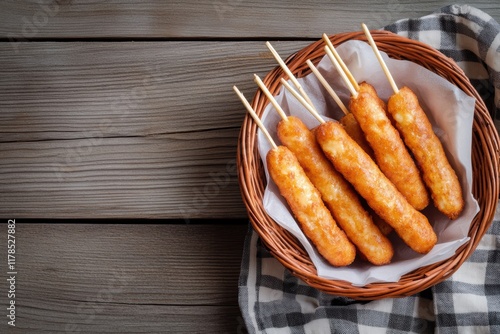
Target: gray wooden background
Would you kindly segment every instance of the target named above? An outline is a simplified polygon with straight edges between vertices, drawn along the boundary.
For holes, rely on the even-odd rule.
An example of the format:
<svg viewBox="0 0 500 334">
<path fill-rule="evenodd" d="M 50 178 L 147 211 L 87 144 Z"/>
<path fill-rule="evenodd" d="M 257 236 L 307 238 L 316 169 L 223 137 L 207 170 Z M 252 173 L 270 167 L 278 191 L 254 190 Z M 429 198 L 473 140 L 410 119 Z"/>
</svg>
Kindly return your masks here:
<svg viewBox="0 0 500 334">
<path fill-rule="evenodd" d="M 246 211 L 241 200 L 235 167 L 237 137 L 245 112 L 231 88 L 235 83 L 248 98 L 254 94 L 253 72 L 263 76 L 277 65 L 263 43 L 269 39 L 283 57 L 328 34 L 357 30 L 362 21 L 374 30 L 401 18 L 423 16 L 451 2 L 439 1 L 293 1 L 227 0 L 215 1 L 63 0 L 25 1 L 0 1 L 0 216 L 3 222 L 0 235 L 6 246 L 0 251 L 1 277 L 6 277 L 7 220 L 16 218 L 16 328 L 8 327 L 5 307 L 1 314 L 0 332 L 39 333 L 245 333 L 237 302 L 237 285 L 244 238 L 247 230 Z M 500 2 L 482 0 L 470 4 L 500 20 Z M 1 305 L 7 305 L 7 284 L 0 291 Z"/>
</svg>

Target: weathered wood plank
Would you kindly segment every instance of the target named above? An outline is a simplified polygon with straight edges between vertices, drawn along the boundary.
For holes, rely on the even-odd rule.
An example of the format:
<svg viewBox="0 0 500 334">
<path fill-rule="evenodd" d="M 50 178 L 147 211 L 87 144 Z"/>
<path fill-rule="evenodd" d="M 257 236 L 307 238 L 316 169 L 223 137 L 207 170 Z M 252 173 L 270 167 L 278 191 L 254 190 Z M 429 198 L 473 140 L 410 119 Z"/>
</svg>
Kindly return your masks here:
<svg viewBox="0 0 500 334">
<path fill-rule="evenodd" d="M 235 139 L 237 132 L 232 130 L 219 130 L 159 136 L 152 138 L 133 137 L 129 138 L 103 138 L 93 144 L 92 139 L 3 143 L 0 147 L 0 184 L 2 191 L 0 198 L 0 216 L 8 217 L 83 218 L 166 218 L 190 219 L 194 218 L 245 217 L 237 179 L 235 161 L 236 154 Z"/>
<path fill-rule="evenodd" d="M 252 79 L 252 73 L 264 74 L 277 65 L 262 42 L 252 42 L 68 43 L 51 43 L 32 42 L 19 55 L 0 42 L 0 179 L 0 216 L 42 218 L 104 218 L 108 217 L 193 218 L 246 218 L 246 212 L 242 203 L 235 170 L 236 148 L 239 128 L 246 111 L 230 87 L 236 83 L 250 99 L 257 88 Z M 305 46 L 308 42 L 278 42 L 274 45 L 285 56 Z"/>
<path fill-rule="evenodd" d="M 30 300 L 21 308 L 23 315 L 19 317 L 16 330 L 9 328 L 5 333 L 83 333 L 87 334 L 104 333 L 183 333 L 187 334 L 198 333 L 230 334 L 237 333 L 247 333 L 241 314 L 237 306 L 177 306 L 148 304 L 130 305 L 123 305 L 103 304 L 89 302 L 84 304 L 80 301 L 47 301 L 41 300 L 34 302 Z M 66 310 L 79 310 L 72 314 Z M 3 323 L 0 328 L 7 326 Z"/>
<path fill-rule="evenodd" d="M 366 0 L 338 1 L 330 1 L 320 0 L 303 2 L 299 5 L 294 1 L 273 2 L 258 0 L 245 1 L 237 0 L 222 0 L 204 2 L 196 1 L 171 1 L 151 0 L 147 1 L 131 0 L 122 0 L 108 1 L 96 0 L 81 2 L 66 0 L 28 1 L 1 1 L 0 6 L 0 37 L 9 38 L 13 43 L 12 48 L 22 50 L 24 39 L 43 38 L 101 38 L 105 37 L 124 38 L 144 37 L 151 38 L 249 38 L 316 38 L 324 32 L 329 33 L 358 30 L 360 22 L 364 22 L 373 28 L 379 28 L 398 19 L 425 15 L 449 3 L 449 1 L 415 1 L 411 0 L 385 1 L 370 1 L 368 5 Z M 473 5 L 485 11 L 498 20 L 500 16 L 500 9 L 496 0 L 474 1 Z"/>
<path fill-rule="evenodd" d="M 18 221 L 16 229 L 16 329 L 32 333 L 36 332 L 125 333 L 129 332 L 142 333 L 172 332 L 179 333 L 236 333 L 242 322 L 237 302 L 239 270 L 244 239 L 247 229 L 247 225 L 201 225 L 69 224 L 23 224 Z M 1 225 L 0 237 L 6 241 L 7 226 Z M 0 295 L 1 305 L 7 305 L 7 293 Z M 7 263 L 6 252 L 0 252 L 0 262 Z M 0 324 L 0 332 L 8 326 L 3 320 Z"/>
<path fill-rule="evenodd" d="M 6 43 L 0 43 L 0 142 L 23 140 L 72 139 L 129 136 L 153 136 L 168 133 L 191 132 L 225 128 L 238 129 L 246 111 L 230 87 L 236 83 L 251 98 L 257 87 L 253 82 L 252 73 L 263 75 L 277 65 L 275 61 L 263 42 L 137 42 L 109 43 L 99 42 L 43 43 L 28 43 L 23 53 L 15 54 Z M 306 46 L 309 42 L 277 42 L 273 43 L 283 57 Z"/>
</svg>

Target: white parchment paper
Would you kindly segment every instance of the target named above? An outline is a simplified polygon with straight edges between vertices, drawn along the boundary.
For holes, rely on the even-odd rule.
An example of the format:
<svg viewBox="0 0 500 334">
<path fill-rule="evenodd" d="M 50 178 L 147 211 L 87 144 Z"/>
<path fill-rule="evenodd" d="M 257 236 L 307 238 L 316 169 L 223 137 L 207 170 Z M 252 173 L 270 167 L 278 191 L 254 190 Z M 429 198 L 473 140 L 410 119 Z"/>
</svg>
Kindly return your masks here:
<svg viewBox="0 0 500 334">
<path fill-rule="evenodd" d="M 434 73 L 412 62 L 392 59 L 382 52 L 385 61 L 396 82 L 399 87 L 407 86 L 413 90 L 442 142 L 449 159 L 459 177 L 465 197 L 465 209 L 458 219 L 451 221 L 431 205 L 423 211 L 433 226 L 438 236 L 438 242 L 431 252 L 425 255 L 418 254 L 405 245 L 394 233 L 390 236 L 396 252 L 390 265 L 374 266 L 367 262 L 357 260 L 349 266 L 339 268 L 329 265 L 319 254 L 302 232 L 273 181 L 269 176 L 265 162 L 265 157 L 270 148 L 268 141 L 259 130 L 258 143 L 260 155 L 264 162 L 267 184 L 263 200 L 265 211 L 278 223 L 298 238 L 308 253 L 317 269 L 319 276 L 330 279 L 346 280 L 356 286 L 361 286 L 374 282 L 397 282 L 401 276 L 422 266 L 431 264 L 451 257 L 457 248 L 469 241 L 467 234 L 471 222 L 479 210 L 479 206 L 471 193 L 472 178 L 471 155 L 472 127 L 475 99 L 467 95 L 457 87 Z M 337 47 L 338 52 L 358 82 L 366 81 L 375 87 L 380 97 L 386 102 L 393 92 L 371 48 L 367 43 L 359 41 L 348 41 Z M 316 78 L 314 73 L 298 80 L 313 102 L 318 112 L 328 119 L 341 119 L 343 113 Z M 276 99 L 288 115 L 299 116 L 310 129 L 319 126 L 318 122 L 286 89 L 282 88 Z M 344 103 L 348 106 L 350 94 L 328 57 L 324 57 L 317 67 Z M 277 143 L 276 127 L 280 117 L 270 103 L 263 112 L 262 120 Z"/>
</svg>

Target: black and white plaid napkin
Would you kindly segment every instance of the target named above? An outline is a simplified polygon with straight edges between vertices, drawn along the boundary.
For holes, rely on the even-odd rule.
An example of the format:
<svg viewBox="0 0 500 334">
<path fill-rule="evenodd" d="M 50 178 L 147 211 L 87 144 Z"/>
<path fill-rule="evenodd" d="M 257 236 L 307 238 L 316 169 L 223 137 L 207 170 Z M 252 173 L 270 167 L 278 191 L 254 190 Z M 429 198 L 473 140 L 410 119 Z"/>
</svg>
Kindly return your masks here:
<svg viewBox="0 0 500 334">
<path fill-rule="evenodd" d="M 241 268 L 239 287 L 239 303 L 247 331 L 251 333 L 293 334 L 298 333 L 490 333 L 500 333 L 500 210 L 497 210 L 494 221 L 473 254 L 450 278 L 414 296 L 365 302 L 327 294 L 310 287 L 294 276 L 269 254 L 256 233 L 250 228 L 246 239 Z M 484 12 L 468 5 L 450 5 L 432 14 L 418 19 L 406 19 L 395 22 L 384 29 L 428 44 L 454 60 L 463 69 L 486 103 L 500 130 L 500 25 Z"/>
</svg>

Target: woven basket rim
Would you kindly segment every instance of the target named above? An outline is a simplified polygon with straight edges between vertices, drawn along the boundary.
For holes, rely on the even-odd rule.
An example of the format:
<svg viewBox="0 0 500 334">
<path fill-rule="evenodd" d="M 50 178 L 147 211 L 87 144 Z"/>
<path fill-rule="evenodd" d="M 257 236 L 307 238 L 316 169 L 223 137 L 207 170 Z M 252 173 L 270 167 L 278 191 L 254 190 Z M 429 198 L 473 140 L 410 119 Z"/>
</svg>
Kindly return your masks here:
<svg viewBox="0 0 500 334">
<path fill-rule="evenodd" d="M 388 31 L 376 30 L 371 33 L 379 49 L 385 52 L 392 58 L 410 60 L 445 78 L 476 99 L 476 103 L 473 124 L 472 152 L 473 184 L 472 193 L 478 201 L 480 211 L 473 220 L 468 233 L 470 241 L 458 249 L 452 258 L 419 268 L 402 276 L 398 282 L 383 282 L 371 283 L 364 286 L 354 286 L 349 282 L 319 277 L 311 260 L 297 239 L 268 216 L 263 207 L 262 200 L 266 183 L 261 159 L 256 146 L 257 127 L 248 114 L 244 120 L 239 134 L 237 153 L 238 174 L 243 201 L 247 209 L 252 226 L 272 255 L 296 276 L 311 286 L 327 293 L 362 300 L 402 297 L 412 295 L 438 283 L 451 276 L 472 253 L 491 224 L 494 216 L 500 192 L 499 162 L 500 158 L 500 140 L 492 119 L 482 99 L 462 70 L 455 62 L 427 44 L 400 36 Z M 300 78 L 310 73 L 306 60 L 316 63 L 324 56 L 324 40 L 319 40 L 290 55 L 285 62 L 295 76 Z M 280 67 L 276 66 L 262 79 L 273 95 L 277 94 L 281 87 L 280 78 L 287 76 Z M 367 40 L 363 32 L 346 32 L 328 36 L 333 45 L 337 46 L 348 40 Z M 260 117 L 269 101 L 260 90 L 256 90 L 251 105 Z"/>
</svg>

